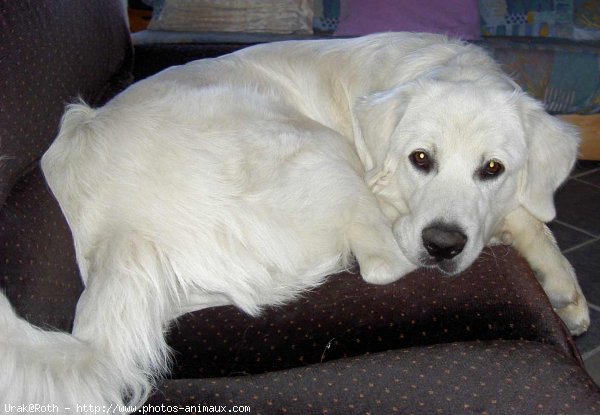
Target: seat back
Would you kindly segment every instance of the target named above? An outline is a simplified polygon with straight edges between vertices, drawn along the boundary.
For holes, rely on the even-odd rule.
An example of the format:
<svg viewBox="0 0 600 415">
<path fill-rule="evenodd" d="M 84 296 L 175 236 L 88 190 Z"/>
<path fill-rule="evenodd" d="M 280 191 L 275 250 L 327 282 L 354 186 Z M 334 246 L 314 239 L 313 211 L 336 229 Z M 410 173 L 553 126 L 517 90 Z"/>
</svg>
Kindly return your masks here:
<svg viewBox="0 0 600 415">
<path fill-rule="evenodd" d="M 74 101 L 79 96 L 93 104 L 98 104 L 129 79 L 132 50 L 123 0 L 58 1 L 54 0 L 0 0 L 0 123 L 0 207 L 4 204 L 7 194 L 20 176 L 38 160 L 54 138 L 65 104 Z"/>
<path fill-rule="evenodd" d="M 56 136 L 65 105 L 81 98 L 93 105 L 100 105 L 129 84 L 131 79 L 132 49 L 123 0 L 0 0 L 0 289 L 4 290 L 17 312 L 34 324 L 67 330 L 71 327 L 76 303 L 82 288 L 74 255 L 73 241 L 67 224 L 55 199 L 49 191 L 39 168 L 39 159 Z"/>
</svg>

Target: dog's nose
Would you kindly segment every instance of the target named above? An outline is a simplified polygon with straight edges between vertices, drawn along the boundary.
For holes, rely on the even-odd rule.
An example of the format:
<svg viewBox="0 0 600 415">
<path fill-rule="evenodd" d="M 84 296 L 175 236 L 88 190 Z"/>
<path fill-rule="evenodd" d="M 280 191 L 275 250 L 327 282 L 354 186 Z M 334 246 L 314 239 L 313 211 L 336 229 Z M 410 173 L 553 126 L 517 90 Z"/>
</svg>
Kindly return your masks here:
<svg viewBox="0 0 600 415">
<path fill-rule="evenodd" d="M 429 254 L 438 261 L 441 261 L 445 259 L 450 259 L 461 253 L 467 241 L 467 237 L 461 230 L 454 226 L 440 225 L 434 225 L 424 229 L 422 232 L 422 236 L 423 244 Z"/>
</svg>

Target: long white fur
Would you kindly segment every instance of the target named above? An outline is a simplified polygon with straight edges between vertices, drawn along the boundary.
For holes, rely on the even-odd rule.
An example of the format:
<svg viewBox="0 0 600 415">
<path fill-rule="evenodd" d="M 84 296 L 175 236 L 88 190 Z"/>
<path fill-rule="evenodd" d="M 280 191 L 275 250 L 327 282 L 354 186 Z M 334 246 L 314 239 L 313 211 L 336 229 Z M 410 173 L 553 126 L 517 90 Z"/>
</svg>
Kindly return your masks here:
<svg viewBox="0 0 600 415">
<path fill-rule="evenodd" d="M 133 86 L 98 110 L 81 103 L 67 107 L 58 137 L 41 160 L 44 174 L 72 230 L 79 267 L 86 288 L 79 302 L 73 334 L 41 331 L 15 315 L 5 297 L 0 295 L 0 398 L 1 404 L 55 403 L 63 413 L 76 412 L 76 405 L 112 405 L 141 405 L 151 391 L 156 379 L 169 372 L 169 350 L 163 336 L 171 321 L 184 312 L 230 303 L 255 316 L 264 306 L 283 303 L 321 283 L 326 275 L 346 268 L 354 255 L 366 281 L 379 284 L 393 281 L 424 264 L 420 237 L 423 227 L 434 221 L 459 223 L 470 238 L 464 252 L 441 270 L 453 275 L 469 266 L 485 244 L 495 243 L 500 232 L 512 232 L 524 257 L 540 257 L 521 238 L 517 223 L 532 227 L 553 217 L 552 194 L 574 163 L 578 141 L 574 131 L 545 114 L 541 106 L 525 96 L 480 48 L 439 36 L 399 33 L 344 40 L 289 42 L 254 47 L 217 59 L 208 59 L 169 69 Z M 484 183 L 473 175 L 488 158 L 500 159 L 507 168 L 501 179 Z M 407 159 L 411 151 L 420 148 L 435 156 L 436 170 L 428 176 L 416 171 Z M 583 298 L 578 286 L 566 285 L 558 308 L 571 306 L 574 298 Z M 576 321 L 575 331 L 586 327 L 587 308 L 564 318 Z M 575 277 L 560 260 L 556 269 L 545 270 L 563 280 Z M 511 212 L 527 212 L 530 220 L 503 222 Z M 534 132 L 545 125 L 544 137 Z M 553 169 L 537 168 L 551 162 Z M 545 252 L 563 257 L 549 247 Z"/>
</svg>

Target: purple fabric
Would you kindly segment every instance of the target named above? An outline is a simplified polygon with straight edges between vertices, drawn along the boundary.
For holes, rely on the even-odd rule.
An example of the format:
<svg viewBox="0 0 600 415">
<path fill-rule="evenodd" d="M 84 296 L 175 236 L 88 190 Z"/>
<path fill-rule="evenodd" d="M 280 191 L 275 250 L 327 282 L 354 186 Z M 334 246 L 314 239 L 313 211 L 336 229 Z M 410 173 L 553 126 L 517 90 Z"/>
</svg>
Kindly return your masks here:
<svg viewBox="0 0 600 415">
<path fill-rule="evenodd" d="M 439 33 L 468 40 L 480 38 L 480 25 L 478 11 L 477 0 L 373 0 L 369 1 L 355 0 L 348 0 L 342 3 L 340 20 L 335 35 L 342 36 L 363 35 L 371 33 L 390 31 L 406 31 Z"/>
</svg>

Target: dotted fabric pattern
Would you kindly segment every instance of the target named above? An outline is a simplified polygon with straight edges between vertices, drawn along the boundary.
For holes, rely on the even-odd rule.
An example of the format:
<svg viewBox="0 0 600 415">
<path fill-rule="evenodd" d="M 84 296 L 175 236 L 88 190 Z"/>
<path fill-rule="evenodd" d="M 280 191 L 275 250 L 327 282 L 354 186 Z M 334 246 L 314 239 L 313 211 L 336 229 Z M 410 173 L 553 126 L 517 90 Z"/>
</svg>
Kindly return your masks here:
<svg viewBox="0 0 600 415">
<path fill-rule="evenodd" d="M 40 169 L 36 168 L 21 179 L 13 189 L 0 213 L 0 283 L 17 312 L 33 324 L 47 328 L 54 328 L 71 331 L 76 303 L 83 288 L 76 263 L 71 233 L 58 204 L 48 189 Z"/>
<path fill-rule="evenodd" d="M 41 155 L 54 139 L 65 104 L 73 102 L 80 96 L 91 104 L 99 104 L 129 81 L 132 52 L 122 1 L 116 0 L 57 1 L 53 0 L 0 0 L 0 129 L 0 207 L 16 181 Z"/>
<path fill-rule="evenodd" d="M 298 300 L 281 307 L 268 309 L 258 318 L 249 317 L 232 306 L 211 308 L 184 315 L 171 330 L 169 342 L 175 351 L 174 378 L 214 377 L 261 373 L 392 349 L 459 341 L 503 339 L 526 339 L 555 345 L 567 355 L 577 358 L 578 354 L 562 323 L 554 313 L 544 293 L 525 262 L 514 250 L 504 247 L 495 247 L 484 252 L 472 267 L 456 278 L 449 278 L 429 270 L 419 270 L 392 284 L 381 286 L 366 284 L 357 271 L 330 276 L 327 282 L 311 292 L 306 293 Z"/>
<path fill-rule="evenodd" d="M 251 414 L 419 414 L 544 415 L 588 415 L 600 413 L 600 391 L 586 373 L 568 357 L 554 347 L 534 342 L 518 341 L 493 341 L 443 344 L 389 351 L 338 360 L 321 364 L 259 375 L 204 379 L 184 379 L 164 381 L 146 404 L 185 407 L 204 405 L 223 406 L 230 410 L 235 406 L 248 405 Z"/>
<path fill-rule="evenodd" d="M 2 261 L 0 265 L 0 288 L 4 289 L 18 312 L 35 324 L 70 330 L 76 301 L 82 288 L 75 263 L 70 232 L 56 202 L 48 190 L 37 165 L 39 158 L 56 136 L 60 119 L 66 105 L 80 97 L 92 105 L 101 105 L 131 82 L 132 49 L 123 6 L 120 0 L 57 1 L 51 0 L 0 0 L 0 148 L 0 242 Z"/>
</svg>

